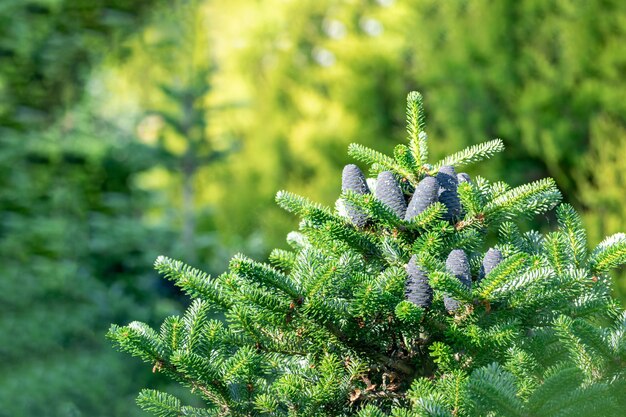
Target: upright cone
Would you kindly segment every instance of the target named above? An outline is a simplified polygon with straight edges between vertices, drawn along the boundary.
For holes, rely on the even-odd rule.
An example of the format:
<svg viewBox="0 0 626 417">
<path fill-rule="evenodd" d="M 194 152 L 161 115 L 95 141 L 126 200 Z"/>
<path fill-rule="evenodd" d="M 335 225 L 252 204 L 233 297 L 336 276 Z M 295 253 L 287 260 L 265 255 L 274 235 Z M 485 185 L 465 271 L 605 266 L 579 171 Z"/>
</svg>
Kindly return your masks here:
<svg viewBox="0 0 626 417">
<path fill-rule="evenodd" d="M 459 249 L 451 251 L 446 261 L 446 270 L 453 275 L 463 283 L 467 288 L 471 288 L 471 272 L 468 258 L 465 252 Z M 460 303 L 452 297 L 444 296 L 444 303 L 445 307 L 448 312 L 454 312 L 460 307 Z"/>
<path fill-rule="evenodd" d="M 433 291 L 428 281 L 428 275 L 417 263 L 417 258 L 414 254 L 406 266 L 408 277 L 405 288 L 405 295 L 408 301 L 410 301 L 420 307 L 425 308 L 429 308 L 432 302 L 433 296 Z"/>
<path fill-rule="evenodd" d="M 359 194 L 369 194 L 370 191 L 367 185 L 366 179 L 359 167 L 353 164 L 349 164 L 344 167 L 342 175 L 342 191 L 352 191 Z M 361 228 L 365 226 L 368 219 L 365 213 L 358 208 L 351 204 L 346 203 L 346 210 L 349 218 L 354 225 Z"/>
<path fill-rule="evenodd" d="M 480 271 L 479 279 L 482 279 L 490 273 L 503 259 L 503 254 L 499 250 L 494 248 L 490 248 L 486 253 L 483 259 Z"/>
<path fill-rule="evenodd" d="M 439 187 L 437 180 L 433 177 L 426 177 L 420 181 L 416 188 L 407 208 L 405 216 L 405 220 L 410 220 L 425 210 L 429 206 L 437 201 L 437 195 Z"/>
<path fill-rule="evenodd" d="M 445 205 L 448 210 L 445 216 L 446 220 L 452 220 L 459 216 L 461 212 L 461 204 L 457 193 L 458 183 L 457 175 L 453 166 L 446 165 L 441 167 L 438 172 L 436 177 L 440 187 L 439 190 L 439 201 Z"/>
<path fill-rule="evenodd" d="M 375 192 L 375 197 L 392 210 L 399 218 L 403 219 L 406 213 L 407 205 L 402 191 L 394 175 L 389 171 L 384 171 L 379 174 L 377 180 Z"/>
</svg>

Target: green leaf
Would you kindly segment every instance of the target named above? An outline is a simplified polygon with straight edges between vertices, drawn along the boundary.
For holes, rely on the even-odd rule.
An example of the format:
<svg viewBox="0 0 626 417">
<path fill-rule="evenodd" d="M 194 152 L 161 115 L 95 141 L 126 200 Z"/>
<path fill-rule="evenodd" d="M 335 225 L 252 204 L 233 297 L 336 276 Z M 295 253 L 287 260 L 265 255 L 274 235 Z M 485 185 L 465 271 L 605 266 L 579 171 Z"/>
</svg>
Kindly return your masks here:
<svg viewBox="0 0 626 417">
<path fill-rule="evenodd" d="M 450 165 L 456 167 L 462 166 L 489 158 L 495 154 L 504 150 L 504 144 L 501 139 L 494 139 L 494 140 L 471 146 L 463 150 L 451 155 L 436 163 L 433 168 L 435 171 L 443 166 Z"/>
<path fill-rule="evenodd" d="M 409 148 L 414 160 L 417 165 L 425 165 L 428 161 L 428 155 L 427 136 L 425 130 L 425 116 L 423 106 L 423 100 L 422 96 L 419 92 L 413 91 L 407 95 L 407 103 L 406 116 L 407 130 L 409 138 Z"/>
<path fill-rule="evenodd" d="M 561 199 L 561 194 L 552 178 L 545 178 L 529 184 L 525 184 L 505 192 L 488 203 L 485 208 L 485 215 L 488 220 L 493 221 L 497 221 L 511 219 L 518 215 L 523 215 L 528 216 L 542 213 L 554 207 Z"/>
<path fill-rule="evenodd" d="M 177 417 L 181 416 L 181 403 L 179 399 L 167 393 L 149 389 L 143 389 L 140 393 L 137 399 L 137 404 L 144 410 L 154 414 L 159 417 Z"/>
<path fill-rule="evenodd" d="M 589 262 L 591 268 L 596 272 L 601 273 L 617 267 L 626 263 L 626 234 L 622 233 L 617 233 L 607 238 L 600 243 L 592 253 Z"/>
<path fill-rule="evenodd" d="M 492 411 L 496 415 L 506 417 L 525 417 L 524 407 L 522 402 L 517 397 L 517 389 L 514 376 L 500 367 L 496 362 L 472 372 L 469 382 L 468 390 L 476 405 L 478 410 L 482 411 L 481 415 L 487 414 Z"/>
</svg>

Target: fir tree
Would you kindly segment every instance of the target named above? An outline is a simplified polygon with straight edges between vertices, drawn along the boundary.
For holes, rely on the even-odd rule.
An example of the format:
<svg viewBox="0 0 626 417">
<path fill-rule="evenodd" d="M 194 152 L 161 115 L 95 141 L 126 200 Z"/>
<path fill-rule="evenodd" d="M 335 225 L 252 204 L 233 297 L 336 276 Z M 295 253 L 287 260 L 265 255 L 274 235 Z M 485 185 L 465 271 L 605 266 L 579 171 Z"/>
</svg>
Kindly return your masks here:
<svg viewBox="0 0 626 417">
<path fill-rule="evenodd" d="M 216 278 L 164 256 L 157 259 L 156 268 L 195 300 L 184 315 L 166 318 L 159 332 L 140 322 L 111 327 L 109 337 L 123 350 L 129 352 L 198 393 L 207 403 L 202 409 L 185 406 L 174 395 L 144 389 L 137 400 L 141 407 L 160 416 L 417 416 L 617 416 L 623 414 L 626 383 L 626 315 L 611 297 L 608 271 L 626 262 L 626 234 L 609 237 L 589 253 L 579 215 L 568 204 L 560 204 L 561 195 L 551 178 L 513 188 L 481 177 L 459 181 L 455 169 L 503 150 L 499 140 L 466 149 L 434 164 L 428 164 L 421 95 L 412 92 L 408 97 L 409 145 L 400 145 L 393 158 L 356 144 L 350 147 L 350 154 L 371 165 L 371 174 L 385 173 L 379 181 L 371 181 L 373 194 L 356 166 L 346 167 L 339 203 L 335 211 L 283 190 L 277 194 L 277 204 L 302 218 L 299 231 L 287 236 L 292 250 L 275 250 L 265 264 L 238 254 L 226 272 Z M 535 231 L 520 232 L 518 219 L 549 211 L 555 207 L 559 228 L 545 236 Z M 408 205 L 406 216 L 396 210 L 396 188 L 386 183 L 394 177 Z M 485 248 L 490 233 L 499 235 L 495 248 Z"/>
</svg>

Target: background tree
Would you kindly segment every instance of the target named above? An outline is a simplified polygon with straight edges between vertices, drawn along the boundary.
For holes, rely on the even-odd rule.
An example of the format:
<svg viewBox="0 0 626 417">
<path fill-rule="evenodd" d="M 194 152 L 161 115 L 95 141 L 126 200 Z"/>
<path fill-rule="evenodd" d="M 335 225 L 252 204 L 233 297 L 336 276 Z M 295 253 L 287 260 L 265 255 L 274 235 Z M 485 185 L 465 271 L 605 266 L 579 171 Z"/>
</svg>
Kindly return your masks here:
<svg viewBox="0 0 626 417">
<path fill-rule="evenodd" d="M 93 114 L 93 105 L 81 99 L 91 69 L 107 52 L 116 51 L 118 57 L 123 55 L 121 49 L 112 48 L 139 27 L 152 2 L 8 2 L 0 6 L 0 155 L 2 176 L 0 188 L 0 257 L 2 261 L 0 337 L 6 342 L 0 350 L 0 399 L 2 416 L 137 415 L 128 394 L 148 378 L 134 374 L 129 379 L 117 380 L 118 371 L 137 369 L 101 342 L 106 324 L 111 318 L 139 314 L 151 321 L 153 314 L 176 311 L 175 304 L 165 299 L 149 308 L 140 307 L 166 288 L 154 282 L 154 274 L 144 267 L 151 257 L 147 242 L 163 249 L 171 247 L 169 229 L 149 225 L 145 217 L 152 197 L 136 187 L 136 176 L 154 162 L 143 147 L 132 144 L 131 138 Z"/>
<path fill-rule="evenodd" d="M 153 256 L 170 247 L 172 234 L 165 229 L 147 225 L 143 215 L 150 196 L 134 187 L 133 180 L 149 163 L 139 145 L 129 146 L 114 145 L 106 138 L 115 135 L 115 130 L 101 124 L 93 134 L 93 119 L 75 114 L 61 126 L 51 129 L 45 134 L 4 135 L 2 139 L 0 193 L 1 220 L 0 225 L 0 258 L 2 262 L 0 333 L 5 342 L 0 349 L 0 398 L 3 416 L 120 415 L 136 414 L 128 395 L 151 378 L 132 372 L 136 368 L 104 345 L 102 337 L 108 320 L 139 315 L 151 322 L 158 313 L 177 311 L 174 304 L 165 298 L 159 302 L 155 295 L 165 293 L 147 266 Z M 127 378 L 119 378 L 119 372 L 131 371 Z"/>
<path fill-rule="evenodd" d="M 214 260 L 214 252 L 221 252 L 214 237 L 215 222 L 209 205 L 200 196 L 206 186 L 213 184 L 215 167 L 239 146 L 238 129 L 227 121 L 231 118 L 228 113 L 236 112 L 245 104 L 217 94 L 214 88 L 215 78 L 219 77 L 218 64 L 214 56 L 210 29 L 212 20 L 204 1 L 182 1 L 155 11 L 147 26 L 127 44 L 132 55 L 122 66 L 114 63 L 104 67 L 97 80 L 105 86 L 105 93 L 98 97 L 103 103 L 101 108 L 111 112 L 109 119 L 129 119 L 128 108 L 107 105 L 107 100 L 117 100 L 116 93 L 121 93 L 130 109 L 132 123 L 124 127 L 131 131 L 138 125 L 139 139 L 150 146 L 158 158 L 150 174 L 146 175 L 148 187 L 155 188 L 168 196 L 168 201 L 159 208 L 164 221 L 182 230 L 176 251 L 190 262 Z"/>
<path fill-rule="evenodd" d="M 136 30 L 153 6 L 160 2 L 153 0 L 131 0 L 68 1 L 64 0 L 44 1 L 38 0 L 25 2 L 17 0 L 3 1 L 0 14 L 0 126 L 22 129 L 32 129 L 34 124 L 50 124 L 82 96 L 83 87 L 88 78 L 92 66 L 101 60 L 104 55 L 113 51 L 120 57 L 124 55 L 123 48 L 112 48 L 113 44 L 121 47 L 123 39 Z"/>
</svg>

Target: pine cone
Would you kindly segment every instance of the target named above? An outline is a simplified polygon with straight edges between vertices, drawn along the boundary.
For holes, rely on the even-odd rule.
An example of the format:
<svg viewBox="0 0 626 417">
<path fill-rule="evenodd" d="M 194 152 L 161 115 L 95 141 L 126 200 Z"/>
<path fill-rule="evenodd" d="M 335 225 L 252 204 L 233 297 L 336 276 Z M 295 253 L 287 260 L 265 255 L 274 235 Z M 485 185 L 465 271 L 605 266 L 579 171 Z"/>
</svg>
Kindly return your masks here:
<svg viewBox="0 0 626 417">
<path fill-rule="evenodd" d="M 457 180 L 459 184 L 463 182 L 472 183 L 471 178 L 468 173 L 459 173 L 457 176 Z"/>
<path fill-rule="evenodd" d="M 498 249 L 490 248 L 485 255 L 481 267 L 480 272 L 479 279 L 483 279 L 486 276 L 503 260 L 503 254 Z"/>
<path fill-rule="evenodd" d="M 451 251 L 446 261 L 446 269 L 464 284 L 467 288 L 471 288 L 471 277 L 470 266 L 468 258 L 465 252 L 459 249 L 456 249 Z"/>
<path fill-rule="evenodd" d="M 453 166 L 445 165 L 440 168 L 436 176 L 437 180 L 442 188 L 448 191 L 452 191 L 456 192 L 458 185 L 458 181 L 456 172 Z"/>
<path fill-rule="evenodd" d="M 370 192 L 363 172 L 354 164 L 349 164 L 344 167 L 342 175 L 342 191 L 347 191 L 349 190 L 361 194 L 369 194 Z M 354 225 L 358 227 L 364 227 L 368 220 L 366 215 L 363 211 L 351 204 L 346 204 L 346 209 L 348 216 Z"/>
<path fill-rule="evenodd" d="M 448 296 L 444 295 L 443 299 L 445 308 L 449 312 L 453 312 L 459 309 L 460 307 L 460 302 L 455 299 Z"/>
<path fill-rule="evenodd" d="M 461 204 L 457 193 L 458 181 L 454 167 L 448 165 L 440 168 L 436 177 L 440 187 L 439 190 L 439 201 L 447 207 L 448 211 L 445 216 L 445 220 L 452 220 L 461 214 Z"/>
<path fill-rule="evenodd" d="M 420 181 L 416 188 L 406 211 L 405 220 L 409 220 L 421 213 L 430 205 L 437 201 L 437 196 L 439 185 L 434 177 L 426 177 Z"/>
<path fill-rule="evenodd" d="M 469 261 L 467 256 L 463 250 L 457 249 L 452 251 L 451 251 L 446 261 L 446 269 L 470 289 L 471 286 L 471 275 Z M 448 312 L 453 312 L 459 309 L 461 303 L 454 298 L 444 295 L 444 306 Z"/>
<path fill-rule="evenodd" d="M 422 308 L 429 308 L 432 302 L 433 296 L 433 291 L 428 282 L 428 278 L 427 274 L 417 263 L 417 258 L 414 254 L 406 266 L 406 269 L 408 276 L 405 287 L 405 295 L 407 300 Z"/>
<path fill-rule="evenodd" d="M 392 210 L 400 218 L 404 218 L 407 209 L 407 205 L 402 191 L 393 174 L 389 171 L 384 171 L 379 174 L 377 180 L 375 194 L 376 198 Z"/>
</svg>

